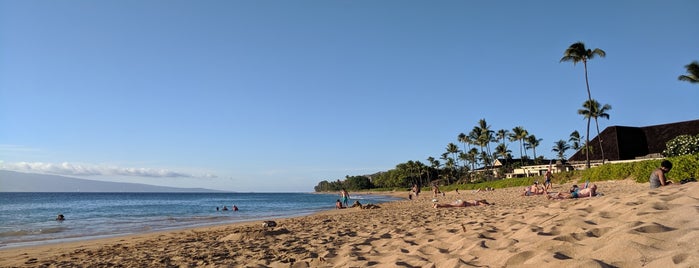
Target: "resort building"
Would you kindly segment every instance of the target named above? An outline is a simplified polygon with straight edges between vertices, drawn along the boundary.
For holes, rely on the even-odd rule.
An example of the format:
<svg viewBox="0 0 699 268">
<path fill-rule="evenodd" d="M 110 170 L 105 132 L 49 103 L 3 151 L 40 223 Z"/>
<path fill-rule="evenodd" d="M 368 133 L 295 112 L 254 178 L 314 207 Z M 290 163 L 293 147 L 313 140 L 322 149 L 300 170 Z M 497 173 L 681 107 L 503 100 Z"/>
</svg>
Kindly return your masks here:
<svg viewBox="0 0 699 268">
<path fill-rule="evenodd" d="M 596 137 L 590 140 L 591 149 L 590 156 L 590 166 L 596 166 L 610 162 L 619 162 L 640 161 L 649 159 L 662 158 L 662 153 L 666 148 L 666 143 L 680 135 L 690 135 L 694 136 L 699 134 L 699 120 L 694 120 L 658 125 L 640 127 L 614 126 L 607 127 Z M 579 150 L 566 161 L 553 161 L 552 172 L 555 173 L 577 169 L 584 169 L 586 165 L 586 158 L 584 150 Z M 548 168 L 550 160 L 546 160 L 544 165 L 537 165 L 528 163 L 510 173 L 505 174 L 507 178 L 537 176 L 543 175 Z M 496 161 L 495 168 L 503 164 L 500 159 Z M 520 160 L 507 160 L 512 162 Z M 601 153 L 604 152 L 604 160 Z"/>
</svg>

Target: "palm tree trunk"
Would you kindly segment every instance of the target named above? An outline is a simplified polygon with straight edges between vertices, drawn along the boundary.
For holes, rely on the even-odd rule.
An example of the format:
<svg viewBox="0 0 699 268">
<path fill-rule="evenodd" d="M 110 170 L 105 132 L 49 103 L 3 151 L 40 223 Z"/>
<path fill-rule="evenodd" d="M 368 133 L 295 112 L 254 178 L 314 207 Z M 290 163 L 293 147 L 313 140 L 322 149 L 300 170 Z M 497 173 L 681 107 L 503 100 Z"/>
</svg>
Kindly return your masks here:
<svg viewBox="0 0 699 268">
<path fill-rule="evenodd" d="M 590 159 L 589 154 L 590 156 L 589 140 L 589 136 L 590 118 L 588 118 L 586 138 L 586 168 L 590 169 Z M 588 74 L 587 70 L 586 59 L 583 59 L 585 74 L 586 85 L 588 96 L 588 100 L 590 103 L 592 99 L 591 96 L 588 78 Z"/>
<path fill-rule="evenodd" d="M 597 117 L 595 117 L 596 128 L 598 135 L 598 139 L 600 147 L 602 159 L 602 164 L 606 163 L 605 162 L 605 158 L 603 149 L 602 144 L 602 142 L 599 129 Z"/>
</svg>

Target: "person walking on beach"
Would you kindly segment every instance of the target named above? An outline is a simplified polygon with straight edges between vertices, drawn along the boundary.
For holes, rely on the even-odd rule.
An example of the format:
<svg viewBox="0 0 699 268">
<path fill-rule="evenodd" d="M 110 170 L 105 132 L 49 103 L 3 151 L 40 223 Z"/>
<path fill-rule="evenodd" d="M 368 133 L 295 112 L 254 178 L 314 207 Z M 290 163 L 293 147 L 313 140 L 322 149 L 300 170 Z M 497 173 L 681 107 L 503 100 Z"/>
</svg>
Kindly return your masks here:
<svg viewBox="0 0 699 268">
<path fill-rule="evenodd" d="M 672 183 L 665 175 L 667 173 L 672 169 L 673 165 L 669 160 L 663 160 L 659 168 L 655 169 L 651 174 L 649 180 L 651 189 L 658 188 L 662 186 L 666 186 Z"/>
<path fill-rule="evenodd" d="M 349 195 L 345 188 L 342 188 L 340 194 L 342 203 L 346 208 L 349 204 Z"/>
</svg>

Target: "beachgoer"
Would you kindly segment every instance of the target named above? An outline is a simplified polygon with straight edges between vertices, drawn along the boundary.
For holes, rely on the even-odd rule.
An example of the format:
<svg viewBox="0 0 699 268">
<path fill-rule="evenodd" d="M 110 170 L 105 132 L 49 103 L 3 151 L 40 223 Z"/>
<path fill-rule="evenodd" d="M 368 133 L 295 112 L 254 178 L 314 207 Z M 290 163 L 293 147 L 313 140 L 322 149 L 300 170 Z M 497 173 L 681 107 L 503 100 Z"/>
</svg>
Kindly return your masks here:
<svg viewBox="0 0 699 268">
<path fill-rule="evenodd" d="M 224 206 L 222 210 L 224 211 L 228 211 L 229 209 L 228 210 L 227 206 Z"/>
<path fill-rule="evenodd" d="M 58 214 L 56 218 L 56 221 L 64 221 L 65 219 L 64 215 L 62 214 Z"/>
<path fill-rule="evenodd" d="M 445 204 L 434 203 L 433 208 L 438 208 L 459 207 L 477 206 L 486 205 L 493 205 L 484 199 L 482 200 L 473 200 L 469 201 L 457 200 L 451 203 Z"/>
<path fill-rule="evenodd" d="M 216 211 L 220 211 L 220 208 L 218 207 L 216 207 Z"/>
<path fill-rule="evenodd" d="M 336 209 L 342 209 L 344 208 L 342 203 L 339 198 L 338 200 L 337 198 L 336 205 Z"/>
<path fill-rule="evenodd" d="M 417 184 L 414 184 L 412 188 L 412 190 L 415 194 L 416 199 L 418 197 L 421 190 L 420 189 Z"/>
<path fill-rule="evenodd" d="M 524 191 L 522 195 L 525 196 L 539 195 L 544 194 L 546 193 L 546 189 L 544 188 L 539 187 L 538 182 L 539 181 L 535 181 L 533 185 L 525 187 Z"/>
<path fill-rule="evenodd" d="M 553 177 L 553 176 L 550 170 L 547 170 L 546 174 L 545 172 L 545 176 L 544 189 L 547 190 L 551 190 L 552 188 L 552 184 L 551 180 Z"/>
<path fill-rule="evenodd" d="M 436 183 L 432 185 L 433 197 L 437 197 L 440 192 L 439 188 Z"/>
<path fill-rule="evenodd" d="M 665 175 L 667 173 L 672 169 L 673 165 L 669 160 L 663 160 L 659 168 L 655 169 L 651 174 L 649 180 L 651 189 L 657 188 L 662 186 L 666 186 L 672 183 Z"/>
<path fill-rule="evenodd" d="M 342 203 L 344 206 L 348 206 L 349 202 L 349 195 L 346 189 L 342 188 L 341 191 L 340 195 L 341 197 Z"/>
<path fill-rule="evenodd" d="M 362 208 L 362 207 L 361 203 L 357 200 L 356 199 L 351 207 L 352 208 L 358 207 Z"/>
<path fill-rule="evenodd" d="M 240 209 L 235 205 L 233 205 L 233 211 L 237 211 Z"/>
<path fill-rule="evenodd" d="M 582 198 L 596 196 L 596 193 L 597 187 L 594 183 L 592 186 L 586 188 L 580 189 L 577 185 L 573 185 L 569 192 L 570 193 L 562 193 L 560 192 L 549 195 L 547 195 L 547 198 L 552 199 L 565 199 Z"/>
</svg>

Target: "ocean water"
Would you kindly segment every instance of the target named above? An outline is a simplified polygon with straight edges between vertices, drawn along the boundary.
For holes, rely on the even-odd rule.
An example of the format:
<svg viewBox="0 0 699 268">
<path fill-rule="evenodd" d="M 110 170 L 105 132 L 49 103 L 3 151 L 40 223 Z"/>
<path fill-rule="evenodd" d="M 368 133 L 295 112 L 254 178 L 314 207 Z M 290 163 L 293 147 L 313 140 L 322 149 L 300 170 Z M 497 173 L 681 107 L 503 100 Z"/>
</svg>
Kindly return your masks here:
<svg viewBox="0 0 699 268">
<path fill-rule="evenodd" d="M 335 194 L 286 193 L 14 193 L 0 192 L 0 248 L 34 245 L 149 232 L 230 223 L 271 219 L 307 215 L 318 211 L 334 209 L 335 202 L 339 196 Z M 373 195 L 353 195 L 350 201 L 359 200 L 362 204 L 371 203 L 376 204 L 397 199 L 392 197 Z M 224 205 L 231 209 L 235 204 L 240 211 L 222 211 Z M 57 214 L 65 215 L 65 221 L 55 221 Z"/>
</svg>

